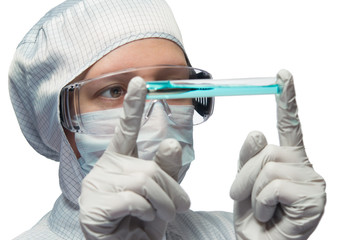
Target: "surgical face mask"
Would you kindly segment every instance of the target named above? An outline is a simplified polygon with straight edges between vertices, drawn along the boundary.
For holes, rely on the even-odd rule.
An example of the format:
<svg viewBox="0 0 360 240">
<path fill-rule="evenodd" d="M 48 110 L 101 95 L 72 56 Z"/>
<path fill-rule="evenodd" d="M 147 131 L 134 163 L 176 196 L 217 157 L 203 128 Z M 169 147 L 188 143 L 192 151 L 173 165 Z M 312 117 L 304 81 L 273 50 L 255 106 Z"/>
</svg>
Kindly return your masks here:
<svg viewBox="0 0 360 240">
<path fill-rule="evenodd" d="M 139 158 L 147 160 L 152 160 L 155 155 L 162 140 L 169 138 L 177 139 L 182 147 L 182 163 L 183 167 L 180 171 L 178 178 L 180 180 L 183 178 L 190 164 L 194 160 L 193 139 L 193 128 L 192 117 L 194 110 L 194 106 L 169 106 L 171 111 L 171 118 L 168 117 L 161 104 L 156 103 L 154 104 L 146 104 L 144 112 L 148 112 L 149 107 L 152 107 L 151 114 L 148 119 L 144 120 L 138 136 L 137 143 L 138 154 Z M 83 114 L 82 119 L 82 123 L 86 128 L 96 130 L 97 133 L 91 134 L 85 134 L 75 133 L 75 139 L 77 147 L 81 155 L 79 162 L 85 174 L 89 172 L 108 146 L 113 137 L 115 128 L 119 120 L 122 113 L 122 109 L 112 109 L 101 111 L 91 112 Z M 176 119 L 176 124 L 170 119 Z"/>
</svg>

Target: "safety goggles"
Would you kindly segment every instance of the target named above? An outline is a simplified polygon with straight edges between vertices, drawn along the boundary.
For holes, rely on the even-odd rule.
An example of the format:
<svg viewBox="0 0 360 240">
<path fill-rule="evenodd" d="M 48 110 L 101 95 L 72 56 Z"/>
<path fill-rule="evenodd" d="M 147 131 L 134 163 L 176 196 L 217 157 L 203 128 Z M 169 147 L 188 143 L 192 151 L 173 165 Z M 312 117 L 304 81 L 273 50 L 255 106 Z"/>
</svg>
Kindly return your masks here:
<svg viewBox="0 0 360 240">
<path fill-rule="evenodd" d="M 182 66 L 161 65 L 159 66 L 154 66 L 128 69 L 108 74 L 95 78 L 72 83 L 69 84 L 62 89 L 60 96 L 60 101 L 61 121 L 63 126 L 72 132 L 89 133 L 82 122 L 82 116 L 87 113 L 121 108 L 123 105 L 124 97 L 127 91 L 128 84 L 132 78 L 139 76 L 148 82 L 172 80 L 170 81 L 193 79 L 212 79 L 211 74 L 203 70 L 186 66 Z M 174 109 L 178 106 L 191 106 L 194 108 L 193 121 L 193 126 L 206 121 L 212 114 L 214 106 L 214 97 L 198 97 L 196 98 L 164 99 L 148 100 L 144 115 L 144 123 L 150 117 L 154 104 L 161 104 L 167 116 L 174 122 L 181 125 L 181 118 L 180 121 L 172 117 L 172 108 Z"/>
</svg>

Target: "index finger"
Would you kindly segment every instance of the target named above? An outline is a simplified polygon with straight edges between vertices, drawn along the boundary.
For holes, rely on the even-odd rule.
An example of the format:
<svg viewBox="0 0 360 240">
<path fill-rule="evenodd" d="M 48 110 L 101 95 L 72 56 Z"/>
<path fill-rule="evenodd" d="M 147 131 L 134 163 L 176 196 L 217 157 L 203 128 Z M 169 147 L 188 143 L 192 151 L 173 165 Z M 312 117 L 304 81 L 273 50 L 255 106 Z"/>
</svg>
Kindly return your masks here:
<svg viewBox="0 0 360 240">
<path fill-rule="evenodd" d="M 137 156 L 136 147 L 136 142 L 140 128 L 141 124 L 142 117 L 144 109 L 145 101 L 147 90 L 145 81 L 140 77 L 134 77 L 130 82 L 128 86 L 123 105 L 123 113 L 121 117 L 118 125 L 116 128 L 114 136 L 112 140 L 107 149 L 107 151 L 110 151 L 125 155 L 133 156 Z"/>
<path fill-rule="evenodd" d="M 281 70 L 277 75 L 277 79 L 276 83 L 282 85 L 282 90 L 281 94 L 276 95 L 277 109 L 277 126 L 279 135 L 280 145 L 283 146 L 297 146 L 304 147 L 303 138 L 300 121 L 298 115 L 298 110 L 296 101 L 296 97 L 293 78 L 292 74 L 286 70 Z"/>
</svg>

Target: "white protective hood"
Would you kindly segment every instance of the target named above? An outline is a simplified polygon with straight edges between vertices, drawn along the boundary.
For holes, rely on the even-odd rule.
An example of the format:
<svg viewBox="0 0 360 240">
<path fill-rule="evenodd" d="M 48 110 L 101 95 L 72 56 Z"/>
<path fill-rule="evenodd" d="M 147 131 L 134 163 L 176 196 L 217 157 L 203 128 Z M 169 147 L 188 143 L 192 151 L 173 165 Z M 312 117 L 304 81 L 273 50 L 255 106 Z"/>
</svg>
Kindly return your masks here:
<svg viewBox="0 0 360 240">
<path fill-rule="evenodd" d="M 77 199 L 80 194 L 81 181 L 84 176 L 77 160 L 65 136 L 60 122 L 59 101 L 59 93 L 64 86 L 106 54 L 122 45 L 135 40 L 154 37 L 172 40 L 182 48 L 182 41 L 180 32 L 171 11 L 166 3 L 162 0 L 68 0 L 48 12 L 26 35 L 17 48 L 9 73 L 9 89 L 12 103 L 23 134 L 32 147 L 43 156 L 60 162 L 59 176 L 61 189 L 66 198 L 77 205 Z"/>
</svg>

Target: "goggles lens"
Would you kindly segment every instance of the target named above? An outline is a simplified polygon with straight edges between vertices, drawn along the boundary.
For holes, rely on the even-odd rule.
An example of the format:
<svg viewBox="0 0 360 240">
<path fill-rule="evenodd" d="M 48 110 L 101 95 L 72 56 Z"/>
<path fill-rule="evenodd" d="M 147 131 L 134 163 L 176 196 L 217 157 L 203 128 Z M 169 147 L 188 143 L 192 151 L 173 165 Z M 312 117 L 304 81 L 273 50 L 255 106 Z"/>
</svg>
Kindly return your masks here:
<svg viewBox="0 0 360 240">
<path fill-rule="evenodd" d="M 90 133 L 82 124 L 82 115 L 86 113 L 121 108 L 126 94 L 128 85 L 131 79 L 137 76 L 141 77 L 146 81 L 182 80 L 189 79 L 211 79 L 211 75 L 206 71 L 186 66 L 154 66 L 150 67 L 134 68 L 108 74 L 92 79 L 71 83 L 63 88 L 60 95 L 60 105 L 62 126 L 73 132 Z M 171 106 L 181 105 L 194 107 L 193 125 L 199 124 L 207 120 L 212 115 L 214 104 L 214 97 L 208 98 L 193 98 L 160 100 L 164 106 L 167 115 L 177 124 L 181 125 L 181 120 L 177 121 L 175 118 L 171 118 Z M 149 117 L 149 112 L 144 114 L 145 118 Z M 170 105 L 170 109 L 165 107 Z"/>
</svg>

